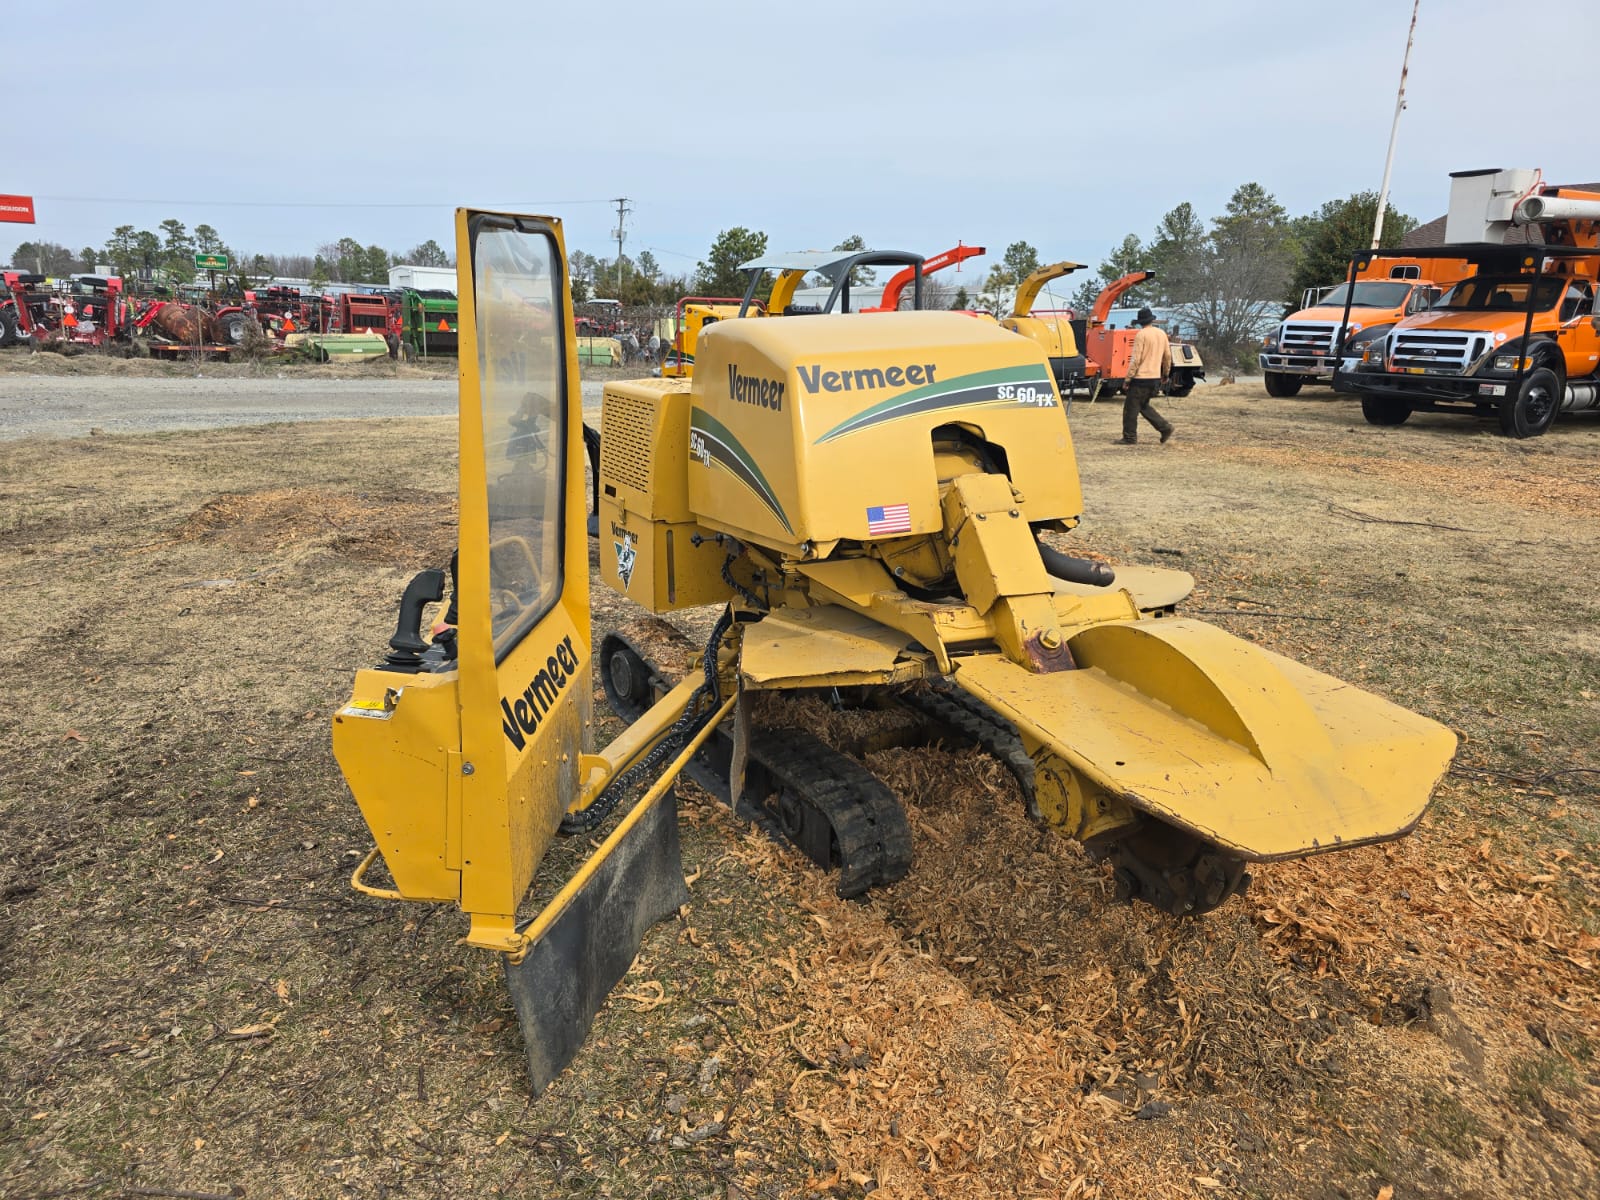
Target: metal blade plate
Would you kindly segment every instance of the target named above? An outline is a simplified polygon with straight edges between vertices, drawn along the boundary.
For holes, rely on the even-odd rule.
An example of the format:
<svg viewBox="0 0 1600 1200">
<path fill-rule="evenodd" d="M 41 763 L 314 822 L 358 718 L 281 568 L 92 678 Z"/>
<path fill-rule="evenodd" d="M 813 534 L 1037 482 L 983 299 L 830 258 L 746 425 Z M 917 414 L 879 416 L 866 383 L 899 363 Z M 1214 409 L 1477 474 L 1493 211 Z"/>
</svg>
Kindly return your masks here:
<svg viewBox="0 0 1600 1200">
<path fill-rule="evenodd" d="M 675 793 L 668 791 L 633 828 L 545 934 L 517 964 L 506 959 L 507 982 L 521 1026 L 534 1093 L 539 1094 L 562 1072 L 584 1043 L 597 1012 L 635 959 L 646 930 L 689 901 L 683 877 Z"/>
</svg>

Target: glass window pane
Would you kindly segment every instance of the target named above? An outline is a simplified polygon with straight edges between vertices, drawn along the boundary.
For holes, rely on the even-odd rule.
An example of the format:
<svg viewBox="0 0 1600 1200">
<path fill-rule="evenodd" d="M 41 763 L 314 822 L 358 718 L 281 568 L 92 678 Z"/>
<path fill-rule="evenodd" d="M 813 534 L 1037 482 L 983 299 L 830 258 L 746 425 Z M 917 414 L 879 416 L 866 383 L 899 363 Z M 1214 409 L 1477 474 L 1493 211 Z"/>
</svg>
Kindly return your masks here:
<svg viewBox="0 0 1600 1200">
<path fill-rule="evenodd" d="M 497 661 L 553 604 L 561 588 L 565 401 L 565 387 L 555 240 L 547 234 L 494 227 L 486 222 L 476 234 L 473 256 L 489 514 L 491 606 Z"/>
</svg>

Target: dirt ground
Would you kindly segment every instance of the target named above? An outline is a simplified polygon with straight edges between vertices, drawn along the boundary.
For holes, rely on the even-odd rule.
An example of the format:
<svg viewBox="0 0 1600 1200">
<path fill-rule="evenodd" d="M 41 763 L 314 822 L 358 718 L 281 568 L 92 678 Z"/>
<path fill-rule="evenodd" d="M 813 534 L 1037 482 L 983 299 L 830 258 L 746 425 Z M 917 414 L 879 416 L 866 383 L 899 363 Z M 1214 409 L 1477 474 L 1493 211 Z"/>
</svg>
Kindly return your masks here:
<svg viewBox="0 0 1600 1200">
<path fill-rule="evenodd" d="M 18 347 L 0 351 L 0 440 L 21 437 L 80 437 L 95 434 L 135 433 L 334 418 L 448 415 L 456 411 L 455 365 L 453 359 L 402 364 L 383 357 L 360 362 L 319 364 L 270 359 L 246 362 L 175 362 L 123 358 L 88 352 L 70 356 Z"/>
<path fill-rule="evenodd" d="M 689 788 L 681 803 L 691 905 L 652 933 L 571 1070 L 533 1099 L 498 963 L 455 943 L 465 925 L 453 911 L 361 898 L 345 882 L 368 837 L 329 751 L 329 723 L 357 667 L 381 658 L 405 580 L 453 545 L 453 424 L 417 417 L 0 441 L 0 601 L 9 710 L 0 804 L 0 1196 L 447 1197 L 503 1195 L 653 1197 L 923 1196 L 1439 1198 L 1586 1197 L 1600 1193 L 1600 850 L 1600 607 L 1592 584 L 1600 565 L 1600 421 L 1569 420 L 1529 443 L 1439 416 L 1378 430 L 1322 389 L 1280 402 L 1246 381 L 1164 404 L 1179 433 L 1169 446 L 1114 447 L 1121 412 L 1107 403 L 1072 410 L 1088 514 L 1069 544 L 1120 561 L 1180 566 L 1199 581 L 1185 610 L 1446 722 L 1463 738 L 1456 764 L 1417 832 L 1397 843 L 1258 868 L 1250 891 L 1207 917 L 1183 922 L 1115 903 L 1102 867 L 1029 822 L 1003 768 L 970 750 L 882 750 L 868 760 L 908 804 L 918 859 L 909 878 L 856 904 L 835 898 L 828 879 Z M 596 633 L 638 614 L 595 585 Z M 799 717 L 838 738 L 841 715 L 802 707 Z"/>
<path fill-rule="evenodd" d="M 443 358 L 398 362 L 385 358 L 318 364 L 275 357 L 251 361 L 172 362 L 87 352 L 70 356 L 15 347 L 0 352 L 0 441 L 23 437 L 69 437 L 331 419 L 453 415 L 457 409 L 456 360 Z M 603 379 L 636 375 L 635 370 L 593 370 L 584 385 L 586 402 L 598 407 Z"/>
</svg>

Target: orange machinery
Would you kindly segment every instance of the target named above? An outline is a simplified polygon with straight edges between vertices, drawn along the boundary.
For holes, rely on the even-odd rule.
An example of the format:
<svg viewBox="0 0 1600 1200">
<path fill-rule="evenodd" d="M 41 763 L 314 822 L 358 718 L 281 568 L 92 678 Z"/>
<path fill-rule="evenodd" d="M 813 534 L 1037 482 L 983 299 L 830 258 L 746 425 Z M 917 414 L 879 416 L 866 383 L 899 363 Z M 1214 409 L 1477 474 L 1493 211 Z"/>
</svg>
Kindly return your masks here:
<svg viewBox="0 0 1600 1200">
<path fill-rule="evenodd" d="M 1419 258 L 1466 263 L 1471 272 L 1425 310 L 1404 317 L 1376 338 L 1361 334 L 1344 342 L 1340 388 L 1360 395 L 1366 420 L 1375 425 L 1399 425 L 1417 411 L 1497 417 L 1502 433 L 1519 439 L 1546 433 L 1558 414 L 1600 409 L 1600 321 L 1595 313 L 1600 281 L 1600 192 L 1544 184 L 1540 172 L 1520 169 L 1454 173 L 1443 247 L 1415 252 Z M 1373 257 L 1369 252 L 1352 261 L 1352 277 Z M 1519 239 L 1510 235 L 1518 226 L 1533 227 Z M 1351 324 L 1351 301 L 1346 299 L 1345 324 Z"/>
<path fill-rule="evenodd" d="M 915 266 L 908 266 L 893 276 L 885 287 L 878 305 L 859 309 L 863 313 L 896 312 L 905 288 L 913 282 L 916 272 Z M 922 263 L 922 272 L 924 276 L 986 253 L 985 246 L 969 247 L 959 243 L 956 247 L 928 258 Z"/>
<path fill-rule="evenodd" d="M 1108 324 L 1109 314 L 1122 296 L 1145 281 L 1155 278 L 1155 271 L 1141 270 L 1123 275 L 1100 292 L 1091 309 L 1084 335 L 1084 347 L 1091 379 L 1098 375 L 1102 394 L 1116 392 L 1127 375 L 1135 328 L 1114 329 Z M 1171 345 L 1173 367 L 1164 390 L 1168 394 L 1180 397 L 1190 394 L 1196 381 L 1204 378 L 1204 366 L 1197 349 L 1189 342 L 1173 339 Z"/>
<path fill-rule="evenodd" d="M 1305 382 L 1334 379 L 1335 369 L 1348 370 L 1353 352 L 1357 353 L 1406 317 L 1426 310 L 1450 287 L 1472 273 L 1474 267 L 1462 256 L 1436 257 L 1385 253 L 1362 255 L 1344 283 L 1325 289 L 1308 289 L 1302 300 L 1302 308 L 1288 316 L 1263 338 L 1259 358 L 1268 394 L 1282 399 L 1296 395 Z M 1342 335 L 1342 353 L 1335 352 Z"/>
</svg>

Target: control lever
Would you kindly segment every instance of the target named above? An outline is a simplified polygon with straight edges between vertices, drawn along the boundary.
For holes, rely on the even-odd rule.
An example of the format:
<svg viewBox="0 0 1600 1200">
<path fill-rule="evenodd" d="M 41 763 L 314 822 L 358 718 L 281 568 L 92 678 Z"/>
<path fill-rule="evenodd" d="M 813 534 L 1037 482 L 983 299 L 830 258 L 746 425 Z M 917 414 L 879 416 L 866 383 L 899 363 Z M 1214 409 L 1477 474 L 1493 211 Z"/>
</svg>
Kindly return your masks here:
<svg viewBox="0 0 1600 1200">
<path fill-rule="evenodd" d="M 428 646 L 420 634 L 425 605 L 443 600 L 445 585 L 445 573 L 435 567 L 420 572 L 408 583 L 401 599 L 396 631 L 389 641 L 391 653 L 386 656 L 383 667 L 390 670 L 415 673 L 422 668 L 422 653 Z"/>
</svg>

